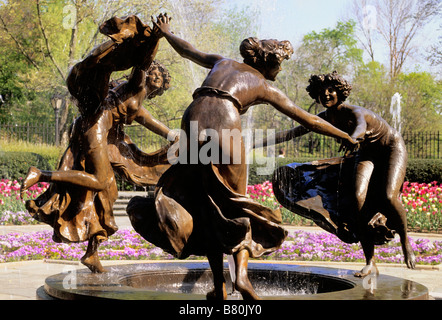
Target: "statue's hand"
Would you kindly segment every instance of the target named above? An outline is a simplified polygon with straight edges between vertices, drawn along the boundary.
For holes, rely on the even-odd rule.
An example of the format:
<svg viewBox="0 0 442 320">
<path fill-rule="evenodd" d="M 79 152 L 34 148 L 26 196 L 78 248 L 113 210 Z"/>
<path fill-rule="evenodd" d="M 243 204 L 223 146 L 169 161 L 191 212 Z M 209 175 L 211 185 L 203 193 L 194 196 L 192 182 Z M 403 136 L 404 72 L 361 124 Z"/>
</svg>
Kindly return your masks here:
<svg viewBox="0 0 442 320">
<path fill-rule="evenodd" d="M 358 140 L 355 140 L 349 136 L 347 140 L 341 140 L 341 145 L 339 151 L 339 152 L 343 151 L 345 152 L 345 156 L 347 156 L 352 153 L 357 151 L 359 148 L 360 147 L 359 142 Z"/>
<path fill-rule="evenodd" d="M 165 34 L 170 33 L 170 21 L 173 19 L 167 15 L 167 13 L 163 14 L 158 15 L 156 22 L 152 16 L 151 19 L 154 26 L 154 33 L 159 36 L 161 37 Z"/>
</svg>

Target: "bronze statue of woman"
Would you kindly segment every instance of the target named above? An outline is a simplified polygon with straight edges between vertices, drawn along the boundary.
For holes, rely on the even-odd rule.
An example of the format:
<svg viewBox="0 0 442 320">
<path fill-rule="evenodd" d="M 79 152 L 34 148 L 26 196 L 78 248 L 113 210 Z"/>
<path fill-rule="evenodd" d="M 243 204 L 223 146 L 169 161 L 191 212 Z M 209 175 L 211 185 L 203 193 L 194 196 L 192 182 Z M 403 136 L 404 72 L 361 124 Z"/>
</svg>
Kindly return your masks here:
<svg viewBox="0 0 442 320">
<path fill-rule="evenodd" d="M 54 227 L 54 240 L 58 242 L 79 242 L 88 241 L 88 247 L 81 261 L 93 272 L 104 272 L 97 253 L 99 244 L 118 230 L 114 220 L 112 208 L 118 193 L 113 171 L 115 167 L 121 172 L 133 171 L 134 166 L 137 170 L 134 175 L 125 175 L 140 184 L 156 183 L 162 170 L 154 171 L 157 163 L 167 164 L 167 153 L 165 149 L 151 155 L 145 154 L 134 145 L 123 130 L 123 125 L 136 121 L 163 137 L 167 137 L 170 130 L 164 125 L 152 117 L 141 105 L 143 100 L 167 89 L 169 80 L 165 71 L 159 64 L 151 65 L 157 49 L 160 37 L 133 15 L 125 19 L 113 18 L 107 21 L 99 29 L 113 39 L 99 46 L 85 59 L 74 66 L 67 80 L 68 89 L 77 102 L 80 115 L 73 123 L 70 142 L 61 160 L 57 171 L 44 171 L 31 167 L 22 185 L 21 192 L 42 181 L 51 182 L 50 188 L 37 199 L 27 201 L 26 206 L 31 215 L 36 219 Z M 109 81 L 112 71 L 123 70 L 133 67 L 132 73 L 127 81 L 109 91 Z"/>
<path fill-rule="evenodd" d="M 314 131 L 344 140 L 350 145 L 356 144 L 348 134 L 337 129 L 322 119 L 299 108 L 282 92 L 266 81 L 275 79 L 281 69 L 281 63 L 293 53 L 292 45 L 287 41 L 247 39 L 242 42 L 240 50 L 244 59 L 243 63 L 228 59 L 216 54 L 207 54 L 196 49 L 189 43 L 170 32 L 169 16 L 161 14 L 154 23 L 171 46 L 182 56 L 210 70 L 201 87 L 195 91 L 192 102 L 185 111 L 182 121 L 182 129 L 187 139 L 184 144 L 189 158 L 193 157 L 208 144 L 215 145 L 222 161 L 207 164 L 200 161 L 175 164 L 163 174 L 158 183 L 154 200 L 134 198 L 127 209 L 134 227 L 144 238 L 180 258 L 185 258 L 192 254 L 207 256 L 214 276 L 214 290 L 208 294 L 208 298 L 226 299 L 226 293 L 223 272 L 223 254 L 233 254 L 235 260 L 236 278 L 235 287 L 245 299 L 258 299 L 247 275 L 248 258 L 261 256 L 279 248 L 288 233 L 280 226 L 282 215 L 246 198 L 246 183 L 247 169 L 242 137 L 225 136 L 222 132 L 241 132 L 241 115 L 247 112 L 249 107 L 256 104 L 268 104 Z M 193 145 L 197 145 L 197 150 L 192 150 Z"/>
<path fill-rule="evenodd" d="M 317 115 L 352 136 L 351 137 L 359 142 L 359 148 L 354 154 L 354 169 L 350 176 L 341 177 L 341 179 L 353 179 L 352 191 L 354 195 L 342 195 L 353 199 L 347 203 L 352 207 L 344 210 L 353 211 L 356 222 L 353 230 L 360 241 L 368 264 L 355 276 L 362 277 L 376 271 L 374 256 L 375 240 L 368 225 L 376 214 L 381 213 L 387 218 L 387 227 L 399 234 L 406 264 L 408 268 L 415 268 L 415 258 L 407 234 L 407 223 L 406 212 L 400 200 L 400 194 L 405 175 L 408 158 L 405 144 L 400 134 L 378 115 L 365 108 L 345 103 L 353 87 L 335 71 L 329 74 L 317 75 L 312 75 L 309 81 L 309 85 L 306 89 L 310 96 L 327 109 Z M 299 126 L 277 134 L 272 140 L 278 143 L 292 139 L 310 132 L 310 129 L 303 126 Z M 264 142 L 254 147 L 266 146 L 268 142 Z"/>
</svg>

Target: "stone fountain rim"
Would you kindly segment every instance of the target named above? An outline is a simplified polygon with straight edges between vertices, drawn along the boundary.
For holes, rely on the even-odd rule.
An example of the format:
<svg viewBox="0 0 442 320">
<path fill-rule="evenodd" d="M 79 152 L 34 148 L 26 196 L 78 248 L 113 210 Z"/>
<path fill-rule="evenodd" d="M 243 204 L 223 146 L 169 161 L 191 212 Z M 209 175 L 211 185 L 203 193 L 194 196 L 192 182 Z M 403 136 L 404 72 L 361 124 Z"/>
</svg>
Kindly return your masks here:
<svg viewBox="0 0 442 320">
<path fill-rule="evenodd" d="M 141 288 L 136 288 L 121 284 L 125 278 L 148 273 L 156 273 L 199 271 L 209 270 L 209 264 L 204 261 L 184 261 L 158 262 L 152 261 L 148 263 L 139 263 L 120 265 L 112 265 L 105 267 L 110 271 L 103 274 L 93 274 L 86 268 L 74 271 L 76 276 L 75 281 L 76 288 L 66 288 L 66 284 L 70 284 L 69 273 L 62 273 L 47 277 L 44 286 L 37 291 L 37 295 L 41 298 L 72 300 L 98 299 L 135 300 L 206 300 L 205 294 L 158 292 Z M 376 289 L 374 293 L 364 289 L 367 279 L 354 277 L 354 270 L 291 264 L 277 264 L 258 262 L 249 262 L 249 272 L 260 271 L 283 271 L 312 274 L 322 278 L 326 278 L 346 284 L 350 289 L 316 294 L 264 297 L 264 299 L 289 300 L 362 300 L 366 299 L 375 300 L 400 300 L 415 299 L 424 300 L 429 299 L 429 290 L 423 285 L 413 281 L 381 274 L 376 277 Z M 408 297 L 403 292 L 409 288 L 414 288 Z"/>
</svg>

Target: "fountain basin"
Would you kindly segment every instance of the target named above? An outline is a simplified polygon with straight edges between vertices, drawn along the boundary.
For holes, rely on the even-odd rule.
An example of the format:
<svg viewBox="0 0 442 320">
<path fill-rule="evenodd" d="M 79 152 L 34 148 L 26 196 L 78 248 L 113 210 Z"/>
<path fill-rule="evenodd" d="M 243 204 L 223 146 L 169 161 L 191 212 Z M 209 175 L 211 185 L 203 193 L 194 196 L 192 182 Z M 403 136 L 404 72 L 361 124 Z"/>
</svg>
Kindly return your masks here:
<svg viewBox="0 0 442 320">
<path fill-rule="evenodd" d="M 154 262 L 113 266 L 107 267 L 108 272 L 104 274 L 92 274 L 88 269 L 76 270 L 51 276 L 46 279 L 44 286 L 37 291 L 38 299 L 59 299 L 66 300 L 89 299 L 148 300 L 206 300 L 206 293 L 213 288 L 211 271 L 207 262 L 185 262 Z M 426 287 L 413 281 L 384 275 L 370 276 L 363 279 L 353 277 L 354 271 L 341 269 L 303 266 L 288 264 L 251 263 L 249 265 L 249 277 L 258 295 L 264 299 L 291 300 L 388 300 L 429 299 L 429 293 Z M 225 274 L 228 299 L 242 299 L 238 293 L 232 293 L 232 285 L 226 264 Z"/>
</svg>

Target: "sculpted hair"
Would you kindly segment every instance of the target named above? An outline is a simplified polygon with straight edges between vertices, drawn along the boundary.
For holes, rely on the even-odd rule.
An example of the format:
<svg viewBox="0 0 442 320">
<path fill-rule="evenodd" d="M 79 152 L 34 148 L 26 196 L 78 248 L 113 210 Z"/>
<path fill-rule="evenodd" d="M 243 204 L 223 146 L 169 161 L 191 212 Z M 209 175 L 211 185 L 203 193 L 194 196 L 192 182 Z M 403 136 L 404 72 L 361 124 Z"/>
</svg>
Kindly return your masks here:
<svg viewBox="0 0 442 320">
<path fill-rule="evenodd" d="M 253 66 L 257 65 L 259 61 L 262 57 L 262 50 L 260 44 L 259 39 L 254 37 L 250 37 L 248 38 L 243 40 L 240 46 L 240 53 L 241 55 L 244 59 L 244 63 Z"/>
<path fill-rule="evenodd" d="M 162 73 L 163 81 L 161 88 L 151 93 L 151 94 L 146 98 L 151 99 L 156 96 L 161 96 L 164 92 L 170 88 L 171 77 L 170 74 L 166 68 L 160 63 L 154 60 L 149 68 L 146 72 L 146 76 L 153 70 L 157 69 Z"/>
<path fill-rule="evenodd" d="M 321 89 L 325 86 L 330 86 L 336 89 L 337 94 L 340 102 L 344 102 L 349 96 L 352 89 L 351 85 L 335 71 L 332 73 L 320 75 L 312 75 L 309 80 L 309 85 L 306 89 L 310 96 L 312 98 L 318 103 L 320 103 L 319 98 L 320 93 Z"/>
</svg>

